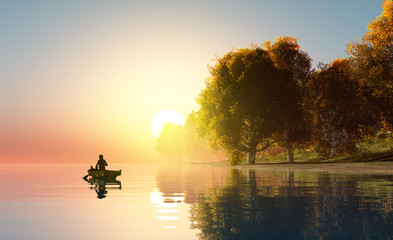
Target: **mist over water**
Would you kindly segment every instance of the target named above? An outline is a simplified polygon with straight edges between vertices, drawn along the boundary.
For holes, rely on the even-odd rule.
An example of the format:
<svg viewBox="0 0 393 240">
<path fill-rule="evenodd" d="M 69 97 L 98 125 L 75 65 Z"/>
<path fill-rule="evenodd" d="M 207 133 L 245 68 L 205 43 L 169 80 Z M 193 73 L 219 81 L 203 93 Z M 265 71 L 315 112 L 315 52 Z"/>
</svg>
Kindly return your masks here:
<svg viewBox="0 0 393 240">
<path fill-rule="evenodd" d="M 263 237 L 270 239 L 357 239 L 376 238 L 385 239 L 393 236 L 393 182 L 391 177 L 387 175 L 338 174 L 329 172 L 305 172 L 249 170 L 238 170 L 217 165 L 201 164 L 110 164 L 110 169 L 122 169 L 122 175 L 112 182 L 86 181 L 82 179 L 89 167 L 82 164 L 8 164 L 3 166 L 0 176 L 0 188 L 3 192 L 0 196 L 0 227 L 1 239 L 200 239 L 259 239 Z"/>
</svg>

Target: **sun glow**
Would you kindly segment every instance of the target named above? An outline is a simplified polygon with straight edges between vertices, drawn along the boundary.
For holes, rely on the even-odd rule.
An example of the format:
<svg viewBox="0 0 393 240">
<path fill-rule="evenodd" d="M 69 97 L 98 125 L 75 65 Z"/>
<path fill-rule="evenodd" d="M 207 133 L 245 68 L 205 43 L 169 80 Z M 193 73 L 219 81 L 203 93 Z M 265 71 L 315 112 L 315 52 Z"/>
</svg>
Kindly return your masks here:
<svg viewBox="0 0 393 240">
<path fill-rule="evenodd" d="M 162 129 L 166 123 L 172 123 L 178 125 L 178 124 L 183 125 L 185 120 L 184 119 L 181 115 L 181 114 L 173 110 L 169 109 L 165 109 L 157 113 L 153 118 L 151 122 L 151 131 L 155 138 L 158 138 L 162 130 Z"/>
</svg>

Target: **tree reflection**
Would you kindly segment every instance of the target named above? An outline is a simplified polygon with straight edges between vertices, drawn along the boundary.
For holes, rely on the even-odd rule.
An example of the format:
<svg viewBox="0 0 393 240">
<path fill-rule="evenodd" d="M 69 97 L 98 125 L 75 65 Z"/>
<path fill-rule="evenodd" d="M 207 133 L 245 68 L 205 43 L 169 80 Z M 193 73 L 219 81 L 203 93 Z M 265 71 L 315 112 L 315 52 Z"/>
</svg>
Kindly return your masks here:
<svg viewBox="0 0 393 240">
<path fill-rule="evenodd" d="M 386 205 L 372 195 L 365 195 L 359 184 L 357 177 L 344 177 L 325 173 L 323 174 L 316 173 L 305 175 L 296 172 L 263 172 L 231 170 L 224 187 L 213 187 L 205 194 L 199 194 L 198 203 L 193 205 L 191 209 L 191 228 L 200 230 L 199 239 L 349 239 L 379 238 L 384 239 L 393 236 L 393 220 L 391 212 L 386 212 Z"/>
<path fill-rule="evenodd" d="M 158 191 L 168 196 L 180 194 L 184 195 L 184 203 L 192 204 L 197 202 L 198 192 L 203 192 L 212 185 L 224 185 L 224 181 L 227 174 L 226 168 L 213 168 L 207 165 L 202 164 L 200 165 L 189 165 L 185 164 L 181 165 L 177 164 L 169 164 L 161 167 L 156 175 L 156 179 Z"/>
<path fill-rule="evenodd" d="M 319 194 L 315 195 L 314 206 L 316 215 L 309 218 L 309 225 L 304 232 L 305 239 L 325 238 L 332 239 L 336 239 L 340 238 L 345 239 L 391 239 L 393 236 L 393 217 L 392 212 L 386 212 L 383 207 L 383 203 L 386 196 L 387 191 L 391 191 L 391 187 L 383 186 L 384 193 L 380 194 L 377 189 L 382 189 L 377 185 L 378 181 L 373 177 L 370 179 L 364 179 L 358 176 L 345 177 L 328 174 L 321 174 L 319 177 L 318 186 Z M 366 184 L 373 184 L 364 189 L 362 185 L 366 183 Z M 364 192 L 370 189 L 374 189 L 374 192 Z"/>
<path fill-rule="evenodd" d="M 229 175 L 226 186 L 219 188 L 213 188 L 208 194 L 200 196 L 199 203 L 193 206 L 191 210 L 191 214 L 192 228 L 198 228 L 202 231 L 199 236 L 202 239 L 259 239 L 263 237 L 270 239 L 272 238 L 293 239 L 294 236 L 300 236 L 300 231 L 305 228 L 306 224 L 304 217 L 308 212 L 312 211 L 311 204 L 313 199 L 309 198 L 301 198 L 283 195 L 274 197 L 259 195 L 255 173 L 253 170 L 248 171 L 247 178 L 239 170 L 232 170 Z M 298 203 L 302 201 L 304 207 L 300 208 Z"/>
</svg>

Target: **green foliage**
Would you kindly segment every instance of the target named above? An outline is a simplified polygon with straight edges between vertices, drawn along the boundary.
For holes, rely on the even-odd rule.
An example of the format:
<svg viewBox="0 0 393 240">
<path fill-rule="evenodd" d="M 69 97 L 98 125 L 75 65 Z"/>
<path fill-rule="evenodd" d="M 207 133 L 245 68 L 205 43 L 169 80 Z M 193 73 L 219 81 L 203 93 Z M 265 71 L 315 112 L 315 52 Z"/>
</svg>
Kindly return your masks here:
<svg viewBox="0 0 393 240">
<path fill-rule="evenodd" d="M 234 166 L 239 164 L 242 163 L 242 162 L 244 158 L 244 153 L 243 153 L 237 149 L 233 149 L 229 151 L 227 151 L 227 155 L 226 153 L 229 163 L 229 165 Z"/>
<path fill-rule="evenodd" d="M 223 158 L 222 152 L 216 150 L 209 147 L 209 143 L 207 142 L 206 138 L 202 138 L 197 135 L 196 128 L 196 113 L 192 111 L 188 116 L 184 124 L 184 134 L 185 154 L 185 158 L 189 160 L 194 162 L 213 161 L 217 159 Z"/>
<path fill-rule="evenodd" d="M 377 138 L 359 142 L 357 145 L 359 149 L 362 153 L 381 153 L 393 151 L 393 142 L 391 137 L 381 138 L 377 137 Z"/>
<path fill-rule="evenodd" d="M 298 86 L 294 80 L 295 71 L 290 62 L 291 57 L 287 57 L 284 53 L 293 51 L 292 47 L 286 47 L 284 39 L 265 50 L 259 47 L 253 48 L 240 49 L 228 53 L 218 60 L 215 66 L 210 67 L 210 76 L 207 81 L 206 87 L 201 93 L 198 99 L 199 106 L 198 119 L 199 132 L 204 136 L 208 136 L 212 145 L 227 150 L 233 164 L 239 162 L 240 153 L 248 153 L 248 163 L 254 163 L 256 152 L 262 150 L 273 142 L 283 140 L 288 142 L 300 139 L 299 128 L 303 122 L 302 114 L 299 105 Z M 292 42 L 287 46 L 294 46 Z"/>
<path fill-rule="evenodd" d="M 231 52 L 227 54 L 222 58 L 218 60 L 216 65 L 210 68 L 210 76 L 205 90 L 203 90 L 198 99 L 200 107 L 198 114 L 200 124 L 200 128 L 204 134 L 209 136 L 210 141 L 215 145 L 226 149 L 227 151 L 237 149 L 246 152 L 251 148 L 256 146 L 263 135 L 270 135 L 274 127 L 267 124 L 262 125 L 263 120 L 272 122 L 271 116 L 268 111 L 272 112 L 277 111 L 274 107 L 275 99 L 270 97 L 270 93 L 278 90 L 277 85 L 269 84 L 269 80 L 277 74 L 272 62 L 266 52 L 259 48 L 257 49 L 241 49 L 236 52 Z M 267 91 L 270 87 L 272 91 Z"/>
</svg>

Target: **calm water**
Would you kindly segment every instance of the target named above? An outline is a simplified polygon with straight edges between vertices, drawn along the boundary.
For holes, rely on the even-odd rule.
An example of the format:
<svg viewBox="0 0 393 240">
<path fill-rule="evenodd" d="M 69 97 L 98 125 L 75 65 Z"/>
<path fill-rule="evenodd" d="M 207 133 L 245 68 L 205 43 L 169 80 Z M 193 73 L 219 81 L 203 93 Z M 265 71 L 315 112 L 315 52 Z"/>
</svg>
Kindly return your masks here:
<svg viewBox="0 0 393 240">
<path fill-rule="evenodd" d="M 62 165 L 58 164 L 43 165 L 21 164 L 3 165 L 0 174 L 0 239 L 85 239 L 280 239 L 393 239 L 393 177 L 386 175 L 366 175 L 304 172 L 236 170 L 202 164 L 196 165 L 109 164 L 111 169 L 122 169 L 123 173 L 116 181 L 104 184 L 103 182 L 87 182 L 82 179 L 88 166 L 77 164 Z"/>
</svg>

